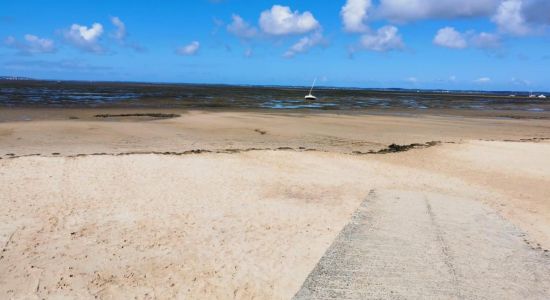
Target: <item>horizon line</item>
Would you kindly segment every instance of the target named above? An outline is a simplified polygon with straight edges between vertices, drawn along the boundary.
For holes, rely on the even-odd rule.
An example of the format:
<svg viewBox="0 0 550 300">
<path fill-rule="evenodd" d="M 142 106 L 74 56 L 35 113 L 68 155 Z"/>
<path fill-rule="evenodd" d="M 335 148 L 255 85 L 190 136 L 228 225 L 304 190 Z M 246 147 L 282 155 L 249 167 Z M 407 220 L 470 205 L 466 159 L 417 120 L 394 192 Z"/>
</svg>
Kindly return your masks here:
<svg viewBox="0 0 550 300">
<path fill-rule="evenodd" d="M 153 81 L 121 80 L 80 80 L 58 79 L 50 79 L 20 76 L 9 76 L 1 75 L 0 80 L 13 81 L 47 81 L 70 82 L 83 82 L 106 83 L 123 83 L 146 84 L 152 84 L 167 85 L 171 84 L 178 85 L 199 85 L 222 86 L 264 87 L 297 88 L 310 88 L 309 86 L 301 85 L 264 84 L 244 84 L 222 83 L 203 82 L 199 83 L 187 82 Z M 451 92 L 473 92 L 496 93 L 505 93 L 509 92 L 522 93 L 540 93 L 548 95 L 550 92 L 542 90 L 501 90 L 451 89 L 429 88 L 414 88 L 392 87 L 366 87 L 318 85 L 317 89 L 335 89 L 366 90 L 375 90 L 386 91 L 393 90 L 416 91 L 437 91 L 450 93 Z"/>
</svg>

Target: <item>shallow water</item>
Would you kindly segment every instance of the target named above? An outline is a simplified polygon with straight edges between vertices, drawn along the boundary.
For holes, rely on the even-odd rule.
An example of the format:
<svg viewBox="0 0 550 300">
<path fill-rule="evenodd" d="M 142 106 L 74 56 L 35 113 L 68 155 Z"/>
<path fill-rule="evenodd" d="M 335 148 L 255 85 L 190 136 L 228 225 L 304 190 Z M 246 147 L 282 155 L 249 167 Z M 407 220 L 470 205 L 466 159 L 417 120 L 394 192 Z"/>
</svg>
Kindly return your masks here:
<svg viewBox="0 0 550 300">
<path fill-rule="evenodd" d="M 158 108 L 215 108 L 282 109 L 347 110 L 406 108 L 422 110 L 429 109 L 503 110 L 512 110 L 536 113 L 550 111 L 550 100 L 535 98 L 528 98 L 526 94 L 522 97 L 509 97 L 510 92 L 469 92 L 455 93 L 435 91 L 385 90 L 320 88 L 313 92 L 319 99 L 313 102 L 304 100 L 308 88 L 204 85 L 88 82 L 24 81 L 0 81 L 0 107 L 42 107 L 61 108 L 65 107 L 76 108 L 99 107 Z"/>
</svg>

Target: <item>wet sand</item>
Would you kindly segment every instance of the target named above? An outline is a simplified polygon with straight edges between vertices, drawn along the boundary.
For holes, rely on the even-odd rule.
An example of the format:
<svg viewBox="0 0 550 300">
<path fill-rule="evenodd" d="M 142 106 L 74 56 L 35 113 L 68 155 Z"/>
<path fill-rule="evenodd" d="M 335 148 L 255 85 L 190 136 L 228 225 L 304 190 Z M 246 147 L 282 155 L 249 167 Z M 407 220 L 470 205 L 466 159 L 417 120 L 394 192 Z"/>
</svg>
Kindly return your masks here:
<svg viewBox="0 0 550 300">
<path fill-rule="evenodd" d="M 550 122 L 543 120 L 524 120 L 474 116 L 337 114 L 187 111 L 172 119 L 97 119 L 85 117 L 86 111 L 76 119 L 44 118 L 35 121 L 0 122 L 0 204 L 4 208 L 0 216 L 0 296 L 8 298 L 93 298 L 126 297 L 149 298 L 288 299 L 295 295 L 355 212 L 373 191 L 382 198 L 368 211 L 378 224 L 395 230 L 400 220 L 407 220 L 412 234 L 394 230 L 395 242 L 406 235 L 410 248 L 392 248 L 395 257 L 417 257 L 408 250 L 441 249 L 442 238 L 458 270 L 475 270 L 476 274 L 495 272 L 474 282 L 455 276 L 449 290 L 467 291 L 466 295 L 490 297 L 479 287 L 491 284 L 510 288 L 509 292 L 491 296 L 514 295 L 544 299 L 550 292 L 550 270 L 550 146 Z M 381 285 L 438 275 L 430 272 L 446 268 L 434 255 L 402 266 L 402 273 L 390 274 Z M 434 213 L 454 222 L 433 239 L 433 227 L 421 225 L 426 221 L 416 199 L 432 201 Z M 440 143 L 403 152 L 384 154 L 358 154 L 385 149 L 392 144 L 422 144 L 433 141 Z M 511 248 L 517 257 L 528 257 L 537 267 L 515 260 L 517 268 L 492 268 L 505 260 Z M 438 294 L 428 288 L 410 293 L 425 296 Z M 462 259 L 464 254 L 477 256 L 470 261 Z M 370 257 L 380 257 L 384 252 L 372 252 Z M 537 282 L 527 287 L 523 282 Z M 377 245 L 377 239 L 366 240 Z"/>
<path fill-rule="evenodd" d="M 487 116 L 470 115 L 468 111 L 456 111 L 457 115 L 438 115 L 436 110 L 431 114 L 406 114 L 399 112 L 392 114 L 362 114 L 358 112 L 348 113 L 248 111 L 238 112 L 163 110 L 122 110 L 118 109 L 100 110 L 75 109 L 71 110 L 0 110 L 0 117 L 7 119 L 20 119 L 24 116 L 30 116 L 32 121 L 0 122 L 0 134 L 2 144 L 0 156 L 10 153 L 19 155 L 59 153 L 63 155 L 133 152 L 137 151 L 180 152 L 195 150 L 209 150 L 216 151 L 228 149 L 243 150 L 254 148 L 276 149 L 281 147 L 300 148 L 341 153 L 364 152 L 380 150 L 393 143 L 403 145 L 433 141 L 456 142 L 467 140 L 513 140 L 550 137 L 550 121 L 543 119 L 510 119 Z M 178 114 L 179 118 L 124 117 L 98 118 L 95 115 L 139 114 L 151 113 Z"/>
</svg>

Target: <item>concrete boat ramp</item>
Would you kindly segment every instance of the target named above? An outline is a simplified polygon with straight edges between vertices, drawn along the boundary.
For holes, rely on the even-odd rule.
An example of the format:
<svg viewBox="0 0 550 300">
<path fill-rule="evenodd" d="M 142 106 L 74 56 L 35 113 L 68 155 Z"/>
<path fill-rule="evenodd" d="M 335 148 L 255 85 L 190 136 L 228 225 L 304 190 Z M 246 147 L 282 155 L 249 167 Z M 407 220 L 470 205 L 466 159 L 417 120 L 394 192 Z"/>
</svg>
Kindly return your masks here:
<svg viewBox="0 0 550 300">
<path fill-rule="evenodd" d="M 548 250 L 533 247 L 526 243 L 525 236 L 519 229 L 479 202 L 442 195 L 389 190 L 381 191 L 372 191 L 353 216 L 349 224 L 344 228 L 308 277 L 293 299 L 550 299 L 550 255 Z"/>
</svg>

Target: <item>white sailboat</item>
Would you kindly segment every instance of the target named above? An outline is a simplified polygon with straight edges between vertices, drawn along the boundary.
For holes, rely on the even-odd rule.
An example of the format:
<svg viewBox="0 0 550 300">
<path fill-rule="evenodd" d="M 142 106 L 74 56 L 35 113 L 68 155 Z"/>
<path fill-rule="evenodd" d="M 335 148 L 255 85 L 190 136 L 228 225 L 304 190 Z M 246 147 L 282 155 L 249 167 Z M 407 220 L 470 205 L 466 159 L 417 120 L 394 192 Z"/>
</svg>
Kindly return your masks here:
<svg viewBox="0 0 550 300">
<path fill-rule="evenodd" d="M 315 79 L 310 90 L 309 94 L 305 96 L 305 99 L 310 101 L 314 101 L 318 98 L 312 95 L 312 91 L 314 87 L 316 82 L 316 77 Z"/>
</svg>

